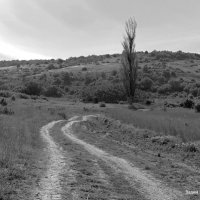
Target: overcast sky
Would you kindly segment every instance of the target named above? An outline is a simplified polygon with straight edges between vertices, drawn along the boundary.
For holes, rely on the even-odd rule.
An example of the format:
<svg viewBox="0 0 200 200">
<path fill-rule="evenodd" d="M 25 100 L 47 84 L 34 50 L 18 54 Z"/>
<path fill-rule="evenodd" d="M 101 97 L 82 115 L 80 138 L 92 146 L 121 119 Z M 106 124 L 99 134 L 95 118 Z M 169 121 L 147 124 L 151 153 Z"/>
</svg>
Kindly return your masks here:
<svg viewBox="0 0 200 200">
<path fill-rule="evenodd" d="M 200 53 L 200 0 L 0 0 L 0 59 L 7 59 L 12 58 L 23 59 L 46 58 L 61 58 L 65 59 L 71 56 L 76 56 L 94 54 L 118 53 L 122 51 L 121 42 L 123 38 L 124 28 L 124 23 L 129 17 L 134 16 L 138 24 L 136 40 L 136 49 L 145 51 L 160 50 L 170 50 L 175 51 L 180 50 L 188 52 L 196 52 Z"/>
</svg>

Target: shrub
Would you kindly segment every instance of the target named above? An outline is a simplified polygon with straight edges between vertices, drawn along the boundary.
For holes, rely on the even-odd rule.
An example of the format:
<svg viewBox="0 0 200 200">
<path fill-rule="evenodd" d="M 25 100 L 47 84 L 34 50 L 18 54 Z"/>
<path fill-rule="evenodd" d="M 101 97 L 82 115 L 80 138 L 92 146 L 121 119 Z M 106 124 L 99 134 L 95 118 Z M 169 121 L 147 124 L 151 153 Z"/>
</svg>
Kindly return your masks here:
<svg viewBox="0 0 200 200">
<path fill-rule="evenodd" d="M 191 94 L 195 97 L 199 96 L 198 95 L 199 89 L 196 87 L 192 88 L 190 88 L 190 92 L 189 90 L 190 94 Z"/>
<path fill-rule="evenodd" d="M 71 89 L 69 92 L 70 95 L 73 95 L 77 92 L 75 90 Z"/>
<path fill-rule="evenodd" d="M 125 101 L 119 101 L 118 103 L 122 105 L 125 104 L 127 104 L 127 102 Z"/>
<path fill-rule="evenodd" d="M 18 94 L 19 98 L 24 99 L 29 99 L 29 96 L 25 94 L 21 93 Z"/>
<path fill-rule="evenodd" d="M 200 102 L 199 102 L 195 104 L 195 110 L 196 112 L 200 112 Z"/>
<path fill-rule="evenodd" d="M 149 73 L 150 71 L 150 69 L 146 64 L 143 68 L 143 73 Z"/>
<path fill-rule="evenodd" d="M 197 152 L 198 151 L 197 147 L 193 144 L 187 144 L 184 146 L 184 150 L 187 152 Z"/>
<path fill-rule="evenodd" d="M 150 100 L 146 100 L 145 103 L 147 105 L 151 105 L 153 102 Z"/>
<path fill-rule="evenodd" d="M 26 84 L 24 89 L 22 89 L 22 92 L 29 95 L 35 95 L 39 96 L 42 92 L 42 90 L 43 90 L 41 85 L 39 83 L 31 81 L 32 82 L 29 82 Z"/>
<path fill-rule="evenodd" d="M 11 115 L 15 114 L 14 113 L 14 111 L 13 111 L 7 107 L 3 108 L 4 109 L 1 108 L 0 110 L 0 114 Z"/>
<path fill-rule="evenodd" d="M 65 72 L 62 76 L 63 84 L 66 85 L 70 85 L 71 83 L 71 77 L 69 73 L 67 72 Z"/>
<path fill-rule="evenodd" d="M 162 94 L 166 94 L 171 91 L 171 86 L 169 84 L 165 84 L 161 86 L 158 88 L 158 93 Z"/>
<path fill-rule="evenodd" d="M 117 75 L 117 71 L 115 70 L 114 70 L 111 72 L 112 76 L 116 76 Z"/>
<path fill-rule="evenodd" d="M 128 104 L 128 109 L 133 110 L 137 110 L 137 107 L 133 104 L 129 105 Z"/>
<path fill-rule="evenodd" d="M 38 96 L 32 95 L 31 94 L 31 99 L 36 100 L 38 99 Z"/>
<path fill-rule="evenodd" d="M 60 86 L 62 83 L 62 81 L 60 77 L 56 77 L 54 76 L 53 86 L 54 85 Z"/>
<path fill-rule="evenodd" d="M 12 96 L 12 93 L 11 93 L 7 91 L 2 91 L 4 90 L 0 91 L 0 96 L 6 98 L 8 98 Z"/>
<path fill-rule="evenodd" d="M 151 139 L 152 143 L 156 143 L 160 145 L 163 145 L 174 144 L 178 143 L 178 138 L 174 137 L 176 136 L 171 136 L 167 135 L 165 136 L 153 136 Z"/>
<path fill-rule="evenodd" d="M 56 69 L 56 68 L 53 64 L 49 64 L 47 68 L 48 68 L 48 70 Z"/>
<path fill-rule="evenodd" d="M 171 75 L 170 71 L 168 70 L 164 70 L 163 73 L 163 77 L 165 77 L 168 81 L 170 79 Z"/>
<path fill-rule="evenodd" d="M 59 88 L 55 86 L 51 86 L 49 87 L 45 90 L 44 95 L 48 97 L 61 97 L 62 96 L 62 92 L 61 92 L 60 88 Z"/>
<path fill-rule="evenodd" d="M 102 102 L 98 105 L 101 107 L 106 107 L 106 104 L 103 102 Z"/>
<path fill-rule="evenodd" d="M 101 76 L 103 79 L 106 79 L 106 74 L 107 73 L 103 72 L 102 71 Z"/>
<path fill-rule="evenodd" d="M 59 112 L 58 115 L 62 118 L 66 120 L 67 119 L 67 115 L 63 112 Z"/>
<path fill-rule="evenodd" d="M 180 80 L 171 80 L 170 79 L 169 84 L 171 87 L 171 91 L 174 92 L 179 92 L 183 91 L 183 86 Z"/>
<path fill-rule="evenodd" d="M 164 84 L 166 81 L 165 77 L 161 76 L 160 75 L 157 79 L 159 84 Z"/>
<path fill-rule="evenodd" d="M 140 82 L 140 88 L 144 90 L 151 90 L 151 88 L 153 84 L 153 83 L 152 79 L 151 79 L 147 77 L 143 78 Z"/>
<path fill-rule="evenodd" d="M 87 71 L 87 69 L 88 68 L 84 67 L 83 66 L 82 71 Z"/>
<path fill-rule="evenodd" d="M 3 106 L 7 106 L 7 101 L 3 98 L 2 100 L 1 98 L 0 104 Z"/>
<path fill-rule="evenodd" d="M 181 103 L 181 106 L 185 108 L 190 108 L 190 109 L 194 107 L 194 101 L 191 99 L 186 99 L 185 101 Z"/>
<path fill-rule="evenodd" d="M 88 102 L 93 101 L 94 98 L 96 98 L 101 102 L 112 103 L 116 103 L 119 101 L 125 101 L 127 100 L 125 92 L 122 86 L 118 84 L 112 84 L 106 81 L 104 84 L 100 85 L 90 86 L 83 88 L 80 94 L 81 98 L 83 101 Z"/>
<path fill-rule="evenodd" d="M 59 58 L 58 60 L 57 58 L 57 63 L 60 64 L 61 64 L 65 61 Z"/>
<path fill-rule="evenodd" d="M 194 96 L 191 94 L 189 94 L 188 97 L 188 99 L 194 99 Z"/>
<path fill-rule="evenodd" d="M 94 80 L 94 77 L 93 77 L 88 74 L 86 74 L 84 82 L 85 85 L 89 85 L 90 83 L 94 82 L 95 78 Z"/>
<path fill-rule="evenodd" d="M 96 104 L 98 103 L 98 98 L 96 97 L 93 98 L 93 103 Z"/>
<path fill-rule="evenodd" d="M 15 101 L 16 99 L 17 98 L 13 95 L 11 98 L 12 101 Z"/>
<path fill-rule="evenodd" d="M 171 72 L 171 77 L 177 77 L 176 72 L 174 71 Z"/>
<path fill-rule="evenodd" d="M 65 87 L 64 89 L 67 94 L 69 91 L 69 87 Z"/>
</svg>

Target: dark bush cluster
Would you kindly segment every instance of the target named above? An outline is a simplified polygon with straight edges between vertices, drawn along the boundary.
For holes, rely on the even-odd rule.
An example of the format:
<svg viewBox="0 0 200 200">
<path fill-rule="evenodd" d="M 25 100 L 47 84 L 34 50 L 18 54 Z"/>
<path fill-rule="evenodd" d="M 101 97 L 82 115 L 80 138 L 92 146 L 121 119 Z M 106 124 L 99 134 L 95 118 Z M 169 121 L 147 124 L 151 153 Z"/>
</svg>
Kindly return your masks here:
<svg viewBox="0 0 200 200">
<path fill-rule="evenodd" d="M 173 60 L 178 59 L 178 60 L 191 59 L 200 59 L 200 55 L 199 54 L 191 53 L 185 53 L 181 51 L 174 52 L 168 51 L 157 51 L 155 50 L 151 52 L 150 55 L 150 56 L 154 57 L 158 60 L 165 59 L 169 59 Z"/>
<path fill-rule="evenodd" d="M 153 82 L 151 78 L 147 77 L 144 77 L 139 83 L 138 85 L 140 89 L 148 91 L 149 89 L 150 91 L 153 85 Z"/>
<path fill-rule="evenodd" d="M 101 102 L 112 103 L 116 103 L 119 101 L 125 101 L 126 99 L 126 95 L 124 90 L 122 86 L 120 85 L 104 84 L 106 85 L 91 86 L 85 87 L 81 93 L 81 99 L 85 102 L 90 102 L 95 101 L 96 103 Z"/>
<path fill-rule="evenodd" d="M 197 152 L 199 151 L 197 147 L 193 144 L 187 144 L 184 146 L 184 150 L 187 152 L 194 152 L 192 153 Z"/>
<path fill-rule="evenodd" d="M 14 113 L 14 111 L 7 107 L 3 107 L 5 108 L 0 108 L 0 114 L 11 115 L 15 114 Z"/>
<path fill-rule="evenodd" d="M 60 88 L 59 88 L 55 86 L 50 86 L 45 90 L 44 95 L 48 97 L 61 97 L 63 94 Z"/>
<path fill-rule="evenodd" d="M 187 99 L 183 101 L 180 105 L 182 107 L 192 109 L 193 108 L 195 103 L 194 102 L 192 99 L 188 98 Z"/>
<path fill-rule="evenodd" d="M 6 98 L 8 98 L 12 96 L 12 93 L 10 92 L 1 90 L 0 92 L 0 96 Z"/>
<path fill-rule="evenodd" d="M 37 95 L 37 96 L 41 95 L 43 89 L 40 83 L 39 83 L 32 81 L 27 83 L 26 83 L 24 88 L 23 88 L 21 92 L 29 95 Z"/>
<path fill-rule="evenodd" d="M 7 102 L 6 99 L 2 98 L 0 101 L 0 104 L 3 106 L 7 106 Z"/>
<path fill-rule="evenodd" d="M 200 111 L 200 102 L 199 102 L 195 104 L 195 111 L 199 113 Z"/>
</svg>

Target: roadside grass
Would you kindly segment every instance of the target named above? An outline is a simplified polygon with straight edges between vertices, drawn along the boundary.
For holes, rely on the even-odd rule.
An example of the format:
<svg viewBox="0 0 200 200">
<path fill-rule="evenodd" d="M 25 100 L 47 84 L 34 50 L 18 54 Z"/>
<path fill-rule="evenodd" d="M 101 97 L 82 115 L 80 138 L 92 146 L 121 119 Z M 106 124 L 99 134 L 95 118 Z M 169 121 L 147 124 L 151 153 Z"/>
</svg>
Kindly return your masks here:
<svg viewBox="0 0 200 200">
<path fill-rule="evenodd" d="M 152 110 L 146 112 L 130 110 L 126 107 L 117 105 L 116 107 L 111 108 L 107 108 L 105 112 L 109 116 L 113 118 L 121 121 L 125 123 L 131 124 L 139 128 L 152 130 L 162 135 L 172 135 L 181 138 L 183 142 L 192 142 L 200 140 L 200 125 L 199 121 L 200 117 L 200 114 L 194 112 L 194 110 L 184 109 L 182 108 L 170 109 L 166 112 L 162 110 Z"/>
<path fill-rule="evenodd" d="M 43 146 L 44 145 L 40 137 L 40 128 L 47 123 L 53 120 L 56 120 L 61 118 L 56 111 L 53 114 L 47 110 L 48 104 L 44 106 L 39 106 L 32 100 L 25 100 L 17 99 L 15 102 L 9 101 L 9 107 L 14 111 L 14 115 L 0 115 L 0 199 L 19 199 L 23 196 L 29 195 L 31 194 L 25 194 L 29 191 L 23 187 L 23 182 L 27 188 L 27 183 L 24 182 L 30 181 L 31 179 L 40 174 L 35 174 L 34 163 L 38 161 L 38 158 L 40 158 Z"/>
</svg>

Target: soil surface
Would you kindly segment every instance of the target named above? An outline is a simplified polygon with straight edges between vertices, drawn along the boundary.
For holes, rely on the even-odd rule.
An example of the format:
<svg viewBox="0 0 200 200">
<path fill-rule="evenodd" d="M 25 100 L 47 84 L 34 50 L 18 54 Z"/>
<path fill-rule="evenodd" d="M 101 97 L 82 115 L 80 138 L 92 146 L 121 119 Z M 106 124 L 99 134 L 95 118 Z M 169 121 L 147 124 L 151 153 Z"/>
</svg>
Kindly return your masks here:
<svg viewBox="0 0 200 200">
<path fill-rule="evenodd" d="M 140 148 L 140 146 L 128 143 L 115 137 L 112 126 L 108 127 L 108 119 L 103 119 L 98 115 L 89 115 L 87 116 L 76 116 L 66 121 L 54 121 L 41 128 L 41 135 L 46 145 L 45 154 L 46 152 L 46 169 L 41 178 L 37 186 L 33 191 L 34 199 L 49 200 L 59 200 L 70 199 L 75 200 L 83 199 L 120 200 L 174 200 L 199 199 L 199 194 L 187 194 L 186 190 L 195 192 L 197 187 L 192 187 L 192 185 L 198 186 L 200 174 L 199 170 L 189 165 L 166 155 L 159 156 L 155 155 L 155 150 Z M 180 175 L 185 173 L 190 175 L 190 180 L 185 181 L 183 185 L 180 179 L 176 178 Z M 168 164 L 173 163 L 174 167 Z M 163 176 L 164 172 L 168 175 Z"/>
</svg>

